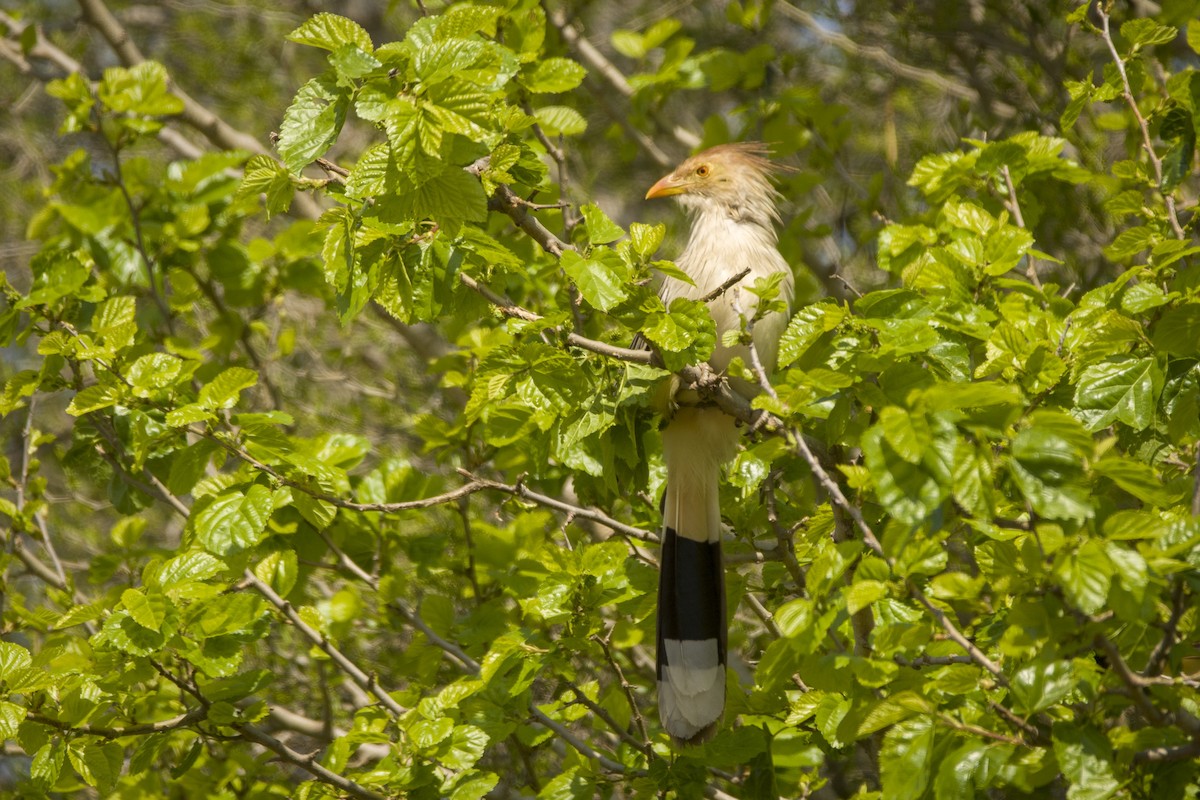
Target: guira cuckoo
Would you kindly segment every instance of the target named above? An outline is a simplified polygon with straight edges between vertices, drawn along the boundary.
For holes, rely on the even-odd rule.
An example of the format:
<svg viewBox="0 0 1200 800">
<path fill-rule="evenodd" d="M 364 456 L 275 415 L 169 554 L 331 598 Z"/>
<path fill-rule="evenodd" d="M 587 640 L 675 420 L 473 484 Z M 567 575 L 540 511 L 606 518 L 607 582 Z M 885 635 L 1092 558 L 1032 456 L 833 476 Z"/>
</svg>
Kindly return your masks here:
<svg viewBox="0 0 1200 800">
<path fill-rule="evenodd" d="M 722 465 L 734 456 L 740 435 L 734 420 L 717 408 L 680 404 L 663 429 L 663 448 L 667 471 L 657 621 L 657 674 L 660 718 L 666 731 L 679 743 L 699 743 L 711 737 L 716 730 L 725 705 L 727 627 L 719 499 L 719 475 Z M 757 297 L 745 289 L 760 279 L 781 272 L 780 297 L 790 307 L 794 291 L 792 271 L 777 249 L 777 192 L 769 179 L 775 169 L 762 143 L 720 144 L 689 158 L 651 187 L 646 198 L 674 197 L 691 216 L 689 242 L 674 263 L 694 281 L 693 285 L 667 277 L 659 293 L 666 304 L 675 298 L 702 299 L 745 270 L 750 272 L 707 304 L 717 330 L 717 345 L 709 363 L 719 372 L 737 355 L 748 365 L 753 364 L 747 346 L 723 347 L 722 336 L 728 330 L 742 330 L 757 309 Z M 752 341 L 759 361 L 768 374 L 776 364 L 779 340 L 787 324 L 788 313 L 773 312 L 754 323 Z M 735 379 L 733 388 L 749 397 L 758 387 Z"/>
</svg>

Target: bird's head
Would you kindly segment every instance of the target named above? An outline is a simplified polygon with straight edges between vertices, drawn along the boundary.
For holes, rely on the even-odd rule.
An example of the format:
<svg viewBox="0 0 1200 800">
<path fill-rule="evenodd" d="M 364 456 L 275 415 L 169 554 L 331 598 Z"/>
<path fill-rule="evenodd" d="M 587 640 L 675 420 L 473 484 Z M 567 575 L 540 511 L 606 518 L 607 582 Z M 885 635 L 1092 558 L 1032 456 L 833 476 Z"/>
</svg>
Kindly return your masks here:
<svg viewBox="0 0 1200 800">
<path fill-rule="evenodd" d="M 672 172 L 655 183 L 646 194 L 646 198 L 675 197 L 687 210 L 701 212 L 708 210 L 726 213 L 736 218 L 746 218 L 766 226 L 779 219 L 775 204 L 778 195 L 769 177 L 781 168 L 767 158 L 770 149 L 764 143 L 748 142 L 718 145 L 685 160 Z"/>
</svg>

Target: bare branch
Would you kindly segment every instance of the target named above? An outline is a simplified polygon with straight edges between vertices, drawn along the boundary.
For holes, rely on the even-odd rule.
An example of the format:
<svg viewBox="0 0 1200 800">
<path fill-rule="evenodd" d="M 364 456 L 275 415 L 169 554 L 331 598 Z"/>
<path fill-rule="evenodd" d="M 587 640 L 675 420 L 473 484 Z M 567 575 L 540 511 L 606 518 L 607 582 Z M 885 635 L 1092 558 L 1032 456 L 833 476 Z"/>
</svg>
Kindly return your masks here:
<svg viewBox="0 0 1200 800">
<path fill-rule="evenodd" d="M 1200 756 L 1200 738 L 1187 744 L 1181 745 L 1157 747 L 1135 753 L 1133 757 L 1134 763 L 1166 763 L 1193 759 Z"/>
<path fill-rule="evenodd" d="M 579 32 L 568 20 L 565 12 L 560 9 L 555 9 L 549 13 L 549 19 L 566 41 L 592 69 L 623 97 L 629 98 L 633 96 L 635 90 L 621 71 Z M 695 133 L 652 114 L 652 118 L 661 129 L 670 133 L 681 145 L 690 150 L 698 147 L 702 140 Z M 662 155 L 664 165 L 671 163 L 663 153 Z"/>
<path fill-rule="evenodd" d="M 261 580 L 251 570 L 246 569 L 243 574 L 243 579 L 280 611 L 302 635 L 320 649 L 355 683 L 366 692 L 372 695 L 392 714 L 397 717 L 405 713 L 406 709 L 399 705 L 386 691 L 381 688 L 375 679 L 364 672 L 348 658 L 323 635 L 304 622 L 293 606 L 281 597 L 266 583 Z"/>
<path fill-rule="evenodd" d="M 1003 165 L 1002 174 L 1005 181 L 1007 193 L 1006 206 L 1019 227 L 1026 228 L 1026 226 L 1008 165 Z M 1027 274 L 1032 284 L 1040 289 L 1041 285 L 1037 270 L 1037 262 L 1033 255 L 1027 254 L 1026 256 L 1028 263 Z"/>
<path fill-rule="evenodd" d="M 1163 189 L 1163 173 L 1162 160 L 1156 153 L 1147 120 L 1140 111 L 1128 77 L 1124 62 L 1117 49 L 1110 30 L 1110 18 L 1104 2 L 1098 2 L 1095 7 L 1101 20 L 1101 34 L 1109 50 L 1122 81 L 1124 99 L 1138 123 L 1142 135 L 1143 145 L 1154 171 L 1157 186 L 1163 195 L 1168 213 L 1168 220 L 1177 239 L 1185 239 L 1186 235 L 1178 219 L 1174 196 Z"/>
<path fill-rule="evenodd" d="M 751 269 L 748 267 L 728 278 L 719 286 L 699 299 L 697 302 L 704 303 L 708 303 L 722 296 L 733 286 L 739 282 L 751 272 Z"/>
<path fill-rule="evenodd" d="M 387 800 L 384 796 L 364 787 L 352 780 L 329 770 L 320 763 L 314 754 L 305 755 L 293 750 L 282 742 L 255 726 L 247 724 L 238 726 L 238 730 L 248 739 L 267 748 L 284 760 L 308 772 L 323 782 L 335 787 L 361 800 Z"/>
<path fill-rule="evenodd" d="M 86 724 L 73 725 L 33 711 L 27 712 L 27 719 L 50 726 L 60 731 L 78 734 L 95 736 L 106 739 L 114 739 L 129 736 L 148 735 L 187 727 L 205 717 L 208 710 L 204 707 L 196 707 L 181 715 L 165 720 L 116 728 Z"/>
</svg>

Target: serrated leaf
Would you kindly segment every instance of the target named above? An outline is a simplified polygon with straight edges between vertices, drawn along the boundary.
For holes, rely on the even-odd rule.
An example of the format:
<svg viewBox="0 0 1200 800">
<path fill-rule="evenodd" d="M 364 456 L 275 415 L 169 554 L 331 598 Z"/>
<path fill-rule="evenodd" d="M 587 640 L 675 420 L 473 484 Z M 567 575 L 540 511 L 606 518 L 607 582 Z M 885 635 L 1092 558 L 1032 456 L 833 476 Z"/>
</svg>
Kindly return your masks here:
<svg viewBox="0 0 1200 800">
<path fill-rule="evenodd" d="M 77 393 L 67 408 L 67 413 L 77 417 L 98 410 L 111 407 L 121 402 L 125 393 L 122 385 L 114 383 L 110 384 L 99 383 L 85 388 Z"/>
<path fill-rule="evenodd" d="M 161 589 L 168 590 L 185 582 L 206 580 L 220 573 L 225 567 L 223 562 L 209 553 L 197 550 L 180 554 L 165 562 L 156 574 L 155 581 Z"/>
<path fill-rule="evenodd" d="M 1200 303 L 1189 303 L 1166 312 L 1154 327 L 1152 341 L 1156 348 L 1172 355 L 1193 358 L 1200 356 Z"/>
<path fill-rule="evenodd" d="M 233 490 L 219 495 L 200 511 L 191 522 L 197 538 L 212 553 L 219 555 L 236 553 L 252 547 L 262 540 L 266 525 L 274 507 L 274 496 L 269 488 L 256 483 L 245 491 Z"/>
<path fill-rule="evenodd" d="M 57 742 L 49 742 L 39 748 L 32 761 L 30 768 L 30 775 L 39 789 L 47 792 L 58 780 L 66 760 L 66 750 Z"/>
<path fill-rule="evenodd" d="M 587 259 L 573 251 L 567 251 L 562 254 L 561 265 L 564 271 L 575 284 L 583 298 L 589 305 L 603 311 L 608 311 L 626 298 L 628 294 L 625 283 L 628 278 L 627 268 L 616 254 L 608 250 L 600 250 Z"/>
<path fill-rule="evenodd" d="M 553 136 L 559 135 L 570 136 L 579 135 L 585 132 L 587 128 L 587 122 L 579 112 L 572 108 L 564 106 L 546 106 L 534 110 L 534 116 L 538 123 L 547 134 Z"/>
<path fill-rule="evenodd" d="M 588 71 L 583 66 L 567 58 L 551 57 L 539 61 L 521 81 L 531 93 L 556 93 L 565 92 L 575 88 L 582 82 Z"/>
<path fill-rule="evenodd" d="M 26 714 L 25 707 L 6 701 L 0 701 L 0 742 L 16 738 L 20 724 L 24 721 Z"/>
<path fill-rule="evenodd" d="M 245 167 L 242 181 L 237 192 L 238 197 L 264 194 L 264 207 L 268 219 L 274 214 L 288 211 L 294 192 L 294 184 L 286 168 L 270 157 L 263 155 L 254 155 Z"/>
<path fill-rule="evenodd" d="M 1074 667 L 1070 661 L 1054 661 L 1046 664 L 1033 664 L 1019 670 L 1011 677 L 1011 688 L 1013 697 L 1017 701 L 1014 710 L 1023 715 L 1030 715 L 1054 705 L 1067 696 L 1075 685 Z"/>
<path fill-rule="evenodd" d="M 1131 45 L 1142 46 L 1150 46 L 1172 42 L 1178 34 L 1178 30 L 1172 26 L 1162 25 L 1150 18 L 1138 18 L 1125 21 L 1120 28 L 1121 36 L 1127 40 Z"/>
<path fill-rule="evenodd" d="M 123 748 L 115 742 L 103 744 L 90 744 L 83 738 L 70 741 L 66 748 L 68 757 L 74 769 L 87 784 L 100 790 L 101 794 L 107 794 L 119 778 L 124 758 Z"/>
<path fill-rule="evenodd" d="M 111 67 L 105 70 L 103 78 L 97 88 L 97 97 L 111 110 L 120 114 L 132 114 L 150 116 L 161 116 L 181 113 L 184 107 L 182 100 L 171 93 L 168 88 L 169 77 L 164 66 L 154 61 L 144 61 L 130 68 Z"/>
<path fill-rule="evenodd" d="M 439 761 L 454 769 L 462 770 L 474 766 L 482 756 L 490 739 L 487 733 L 477 727 L 470 725 L 462 725 L 455 727 L 443 754 L 439 757 Z"/>
<path fill-rule="evenodd" d="M 254 570 L 257 577 L 269 585 L 280 596 L 286 598 L 295 585 L 298 574 L 298 565 L 296 553 L 292 549 L 270 553 L 256 565 Z"/>
<path fill-rule="evenodd" d="M 1059 722 L 1053 726 L 1053 750 L 1060 769 L 1069 781 L 1067 795 L 1068 800 L 1104 800 L 1116 794 L 1121 785 L 1116 776 L 1113 761 L 1112 746 L 1103 733 L 1087 725 L 1082 725 L 1075 722 Z"/>
<path fill-rule="evenodd" d="M 122 603 L 132 620 L 146 629 L 156 632 L 160 631 L 167 614 L 167 601 L 163 596 L 154 594 L 148 595 L 135 588 L 125 589 L 122 595 Z"/>
<path fill-rule="evenodd" d="M 1055 570 L 1055 574 L 1062 586 L 1068 600 L 1077 608 L 1087 614 L 1096 614 L 1104 608 L 1115 569 L 1101 542 L 1096 540 L 1087 540 L 1077 551 L 1064 553 Z"/>
<path fill-rule="evenodd" d="M 845 307 L 828 303 L 816 303 L 800 309 L 790 321 L 780 340 L 779 351 L 779 367 L 784 368 L 796 362 L 824 334 L 836 328 L 846 316 Z"/>
<path fill-rule="evenodd" d="M 192 403 L 170 411 L 165 415 L 165 423 L 171 427 L 183 427 L 197 422 L 206 421 L 216 417 L 210 409 L 199 403 Z"/>
<path fill-rule="evenodd" d="M 329 12 L 321 12 L 310 18 L 285 37 L 291 41 L 332 51 L 346 44 L 352 44 L 369 53 L 374 49 L 370 36 L 364 28 L 352 20 Z"/>
<path fill-rule="evenodd" d="M 280 127 L 277 149 L 285 165 L 292 173 L 299 173 L 316 158 L 324 154 L 337 138 L 344 123 L 350 99 L 349 92 L 337 83 L 333 76 L 327 74 L 312 79 L 303 85 L 286 111 Z"/>
<path fill-rule="evenodd" d="M 932 725 L 927 717 L 919 717 L 902 721 L 890 728 L 885 735 L 880 753 L 880 771 L 884 795 L 891 800 L 916 800 L 923 796 L 930 780 L 934 738 Z"/>
<path fill-rule="evenodd" d="M 579 208 L 586 224 L 588 240 L 593 245 L 607 244 L 624 236 L 625 232 L 608 217 L 603 210 L 594 204 L 585 204 Z"/>
<path fill-rule="evenodd" d="M 32 659 L 28 650 L 18 644 L 0 640 L 0 680 L 6 680 L 18 670 L 23 670 L 32 666 Z"/>
<path fill-rule="evenodd" d="M 182 363 L 180 359 L 167 353 L 152 353 L 140 357 L 126 370 L 126 377 L 129 383 L 137 390 L 144 390 L 139 396 L 146 396 L 146 391 L 161 389 L 172 385 L 181 371 Z"/>
<path fill-rule="evenodd" d="M 1101 430 L 1119 421 L 1139 431 L 1149 426 L 1153 421 L 1164 378 L 1155 358 L 1122 358 L 1088 367 L 1080 376 L 1076 387 L 1075 402 L 1080 409 L 1093 412 L 1087 416 L 1088 429 L 1094 431 Z"/>
<path fill-rule="evenodd" d="M 888 588 L 886 584 L 880 581 L 872 580 L 857 580 L 846 590 L 847 613 L 855 614 L 888 594 Z"/>
<path fill-rule="evenodd" d="M 206 409 L 212 409 L 231 408 L 238 400 L 241 392 L 245 389 L 255 386 L 258 381 L 258 374 L 253 370 L 242 367 L 230 367 L 220 373 L 205 385 L 199 393 L 199 403 Z"/>
</svg>

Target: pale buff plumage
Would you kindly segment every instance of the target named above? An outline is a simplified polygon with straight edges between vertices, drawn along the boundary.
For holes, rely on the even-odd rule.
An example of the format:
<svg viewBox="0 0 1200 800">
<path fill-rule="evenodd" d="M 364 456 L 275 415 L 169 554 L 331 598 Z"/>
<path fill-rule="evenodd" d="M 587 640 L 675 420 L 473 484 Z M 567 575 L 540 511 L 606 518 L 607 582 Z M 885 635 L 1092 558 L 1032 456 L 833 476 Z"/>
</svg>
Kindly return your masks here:
<svg viewBox="0 0 1200 800">
<path fill-rule="evenodd" d="M 674 413 L 664 431 L 664 455 L 668 473 L 664 512 L 664 549 L 674 560 L 663 565 L 659 602 L 659 707 L 664 728 L 677 742 L 701 742 L 714 734 L 725 704 L 725 649 L 724 590 L 719 549 L 721 526 L 718 496 L 720 467 L 734 455 L 740 434 L 732 419 L 717 409 L 684 407 Z M 694 286 L 667 277 L 660 293 L 666 303 L 677 297 L 701 299 L 747 268 L 751 272 L 707 305 L 717 327 L 717 348 L 709 362 L 722 371 L 736 355 L 751 364 L 746 346 L 727 348 L 720 344 L 724 331 L 743 328 L 742 314 L 752 319 L 758 298 L 744 288 L 776 272 L 784 274 L 779 296 L 790 306 L 794 292 L 792 272 L 777 250 L 777 193 L 769 179 L 774 169 L 763 144 L 722 144 L 690 158 L 652 187 L 646 197 L 675 197 L 692 217 L 688 243 L 675 262 L 695 282 Z M 779 340 L 787 323 L 787 314 L 775 312 L 754 323 L 753 342 L 760 363 L 769 373 L 776 364 Z M 753 384 L 734 380 L 734 388 L 749 396 L 758 390 Z M 703 592 L 719 593 L 720 604 L 715 609 Z M 670 630 L 686 632 L 677 639 L 668 634 Z M 697 569 L 705 573 L 699 577 L 688 573 Z"/>
</svg>

